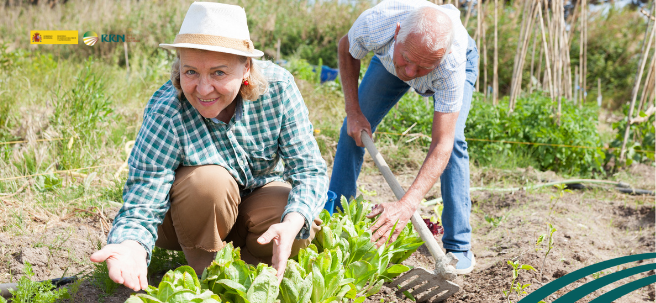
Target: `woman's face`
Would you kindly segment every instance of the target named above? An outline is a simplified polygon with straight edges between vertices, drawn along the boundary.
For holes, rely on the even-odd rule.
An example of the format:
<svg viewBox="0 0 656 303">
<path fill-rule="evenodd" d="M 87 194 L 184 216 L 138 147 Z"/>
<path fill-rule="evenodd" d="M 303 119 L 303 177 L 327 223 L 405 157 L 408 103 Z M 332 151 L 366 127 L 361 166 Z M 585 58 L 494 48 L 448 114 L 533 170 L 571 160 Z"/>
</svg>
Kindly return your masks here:
<svg viewBox="0 0 656 303">
<path fill-rule="evenodd" d="M 202 50 L 181 48 L 180 51 L 180 83 L 185 96 L 194 108 L 205 118 L 215 118 L 235 100 L 244 79 L 248 78 L 250 71 L 249 60 L 242 62 L 237 55 Z"/>
</svg>

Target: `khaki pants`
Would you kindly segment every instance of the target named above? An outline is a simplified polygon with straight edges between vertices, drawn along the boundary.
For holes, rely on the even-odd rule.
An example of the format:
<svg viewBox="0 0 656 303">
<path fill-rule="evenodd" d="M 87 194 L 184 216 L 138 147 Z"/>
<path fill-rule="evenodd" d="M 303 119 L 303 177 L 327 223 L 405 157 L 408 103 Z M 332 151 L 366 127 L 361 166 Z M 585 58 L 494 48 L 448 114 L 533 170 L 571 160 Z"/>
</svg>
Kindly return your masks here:
<svg viewBox="0 0 656 303">
<path fill-rule="evenodd" d="M 240 190 L 235 180 L 225 168 L 215 165 L 181 167 L 176 170 L 175 179 L 169 194 L 171 206 L 158 230 L 158 238 L 155 245 L 159 247 L 172 250 L 193 249 L 200 249 L 210 252 L 219 251 L 224 245 L 223 241 L 232 242 L 234 246 L 241 248 L 242 259 L 250 263 L 261 262 L 271 264 L 273 241 L 266 245 L 257 244 L 257 239 L 273 224 L 280 223 L 282 214 L 286 205 L 291 186 L 283 182 L 272 182 L 255 190 L 244 198 L 240 198 Z M 307 247 L 318 230 L 322 220 L 315 219 L 312 225 L 310 238 L 303 240 L 294 240 L 291 256 L 295 256 L 301 248 Z"/>
</svg>

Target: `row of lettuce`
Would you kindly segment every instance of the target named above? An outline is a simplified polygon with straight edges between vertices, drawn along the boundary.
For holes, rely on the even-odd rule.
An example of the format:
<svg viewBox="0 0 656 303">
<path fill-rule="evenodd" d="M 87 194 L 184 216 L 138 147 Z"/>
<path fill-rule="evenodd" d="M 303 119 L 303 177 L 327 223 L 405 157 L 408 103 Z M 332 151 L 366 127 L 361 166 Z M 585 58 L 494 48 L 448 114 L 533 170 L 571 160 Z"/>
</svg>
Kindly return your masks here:
<svg viewBox="0 0 656 303">
<path fill-rule="evenodd" d="M 340 211 L 332 216 L 324 210 L 320 216 L 324 223 L 309 247 L 300 250 L 299 254 L 288 261 L 282 282 L 278 284 L 275 269 L 264 264 L 260 264 L 256 267 L 248 264 L 240 259 L 240 249 L 228 244 L 219 252 L 210 266 L 204 270 L 200 281 L 192 268 L 188 266 L 183 266 L 167 273 L 163 278 L 158 287 L 149 286 L 145 294 L 132 295 L 125 303 L 154 302 L 199 302 L 272 303 L 277 301 L 283 303 L 321 303 L 349 301 L 362 302 L 368 297 L 378 292 L 384 284 L 410 269 L 402 263 L 423 244 L 409 223 L 395 241 L 379 248 L 370 241 L 371 233 L 369 229 L 373 222 L 365 216 L 369 209 L 369 203 L 360 197 L 348 204 L 344 198 L 342 204 L 344 211 Z"/>
</svg>

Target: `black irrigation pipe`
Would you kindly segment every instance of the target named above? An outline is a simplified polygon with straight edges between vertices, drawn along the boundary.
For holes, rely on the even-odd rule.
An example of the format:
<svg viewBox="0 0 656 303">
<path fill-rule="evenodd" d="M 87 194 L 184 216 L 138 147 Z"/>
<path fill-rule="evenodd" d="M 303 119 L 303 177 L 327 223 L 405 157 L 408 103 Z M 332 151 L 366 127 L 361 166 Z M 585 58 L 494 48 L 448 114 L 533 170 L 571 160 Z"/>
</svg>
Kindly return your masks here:
<svg viewBox="0 0 656 303">
<path fill-rule="evenodd" d="M 75 276 L 71 276 L 73 277 L 65 277 L 48 280 L 40 281 L 38 282 L 49 282 L 56 287 L 58 287 L 75 282 L 78 278 Z M 12 295 L 9 290 L 11 289 L 16 291 L 17 287 L 17 283 L 8 283 L 6 284 L 0 284 L 0 295 L 3 297 L 7 298 L 12 296 Z"/>
</svg>

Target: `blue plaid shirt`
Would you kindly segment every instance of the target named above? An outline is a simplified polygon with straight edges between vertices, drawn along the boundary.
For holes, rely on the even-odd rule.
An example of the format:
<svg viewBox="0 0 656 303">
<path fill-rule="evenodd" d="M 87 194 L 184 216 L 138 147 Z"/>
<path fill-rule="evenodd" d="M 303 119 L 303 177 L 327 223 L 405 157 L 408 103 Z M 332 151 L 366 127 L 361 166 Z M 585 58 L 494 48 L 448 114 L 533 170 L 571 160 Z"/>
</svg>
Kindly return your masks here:
<svg viewBox="0 0 656 303">
<path fill-rule="evenodd" d="M 447 113 L 459 111 L 462 103 L 466 70 L 466 57 L 469 35 L 460 20 L 460 11 L 450 4 L 439 6 L 425 0 L 386 0 L 362 13 L 355 22 L 348 33 L 350 48 L 350 54 L 356 59 L 362 59 L 370 52 L 374 52 L 389 73 L 397 76 L 393 63 L 394 37 L 397 22 L 401 22 L 412 10 L 425 6 L 433 6 L 447 14 L 452 21 L 455 32 L 450 54 L 444 57 L 439 66 L 427 75 L 405 82 L 421 95 L 426 96 L 434 96 L 434 110 L 440 112 Z"/>
<path fill-rule="evenodd" d="M 327 199 L 328 181 L 326 166 L 313 135 L 313 127 L 309 120 L 308 111 L 291 74 L 284 69 L 270 62 L 255 61 L 269 82 L 268 90 L 256 101 L 238 101 L 236 112 L 228 123 L 203 118 L 187 100 L 178 98 L 176 90 L 170 81 L 163 85 L 150 99 L 144 113 L 144 120 L 129 159 L 129 174 L 123 193 L 124 204 L 116 217 L 108 238 L 108 244 L 134 240 L 142 244 L 148 253 L 148 263 L 157 235 L 157 230 L 170 206 L 169 191 L 175 179 L 175 170 L 180 166 L 219 165 L 226 168 L 239 185 L 242 197 L 248 194 L 253 190 L 273 181 L 287 181 L 293 185 L 281 221 L 288 212 L 299 212 L 305 219 L 305 224 L 296 238 L 304 239 L 309 236 L 312 222 L 322 209 Z"/>
</svg>

